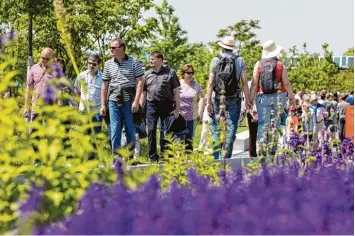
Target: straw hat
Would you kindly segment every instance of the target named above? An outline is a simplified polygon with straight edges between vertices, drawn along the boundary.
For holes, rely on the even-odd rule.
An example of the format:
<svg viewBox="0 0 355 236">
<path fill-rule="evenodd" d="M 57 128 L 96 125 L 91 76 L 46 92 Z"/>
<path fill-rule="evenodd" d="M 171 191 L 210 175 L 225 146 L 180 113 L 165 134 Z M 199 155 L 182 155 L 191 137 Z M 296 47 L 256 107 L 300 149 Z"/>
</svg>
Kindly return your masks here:
<svg viewBox="0 0 355 236">
<path fill-rule="evenodd" d="M 318 100 L 318 96 L 317 98 L 316 94 L 311 94 L 310 101 Z"/>
<path fill-rule="evenodd" d="M 267 59 L 272 58 L 278 56 L 281 52 L 283 48 L 281 46 L 274 44 L 276 43 L 272 40 L 268 40 L 270 41 L 266 41 L 263 46 L 262 57 L 262 59 Z"/>
<path fill-rule="evenodd" d="M 221 42 L 218 42 L 218 45 L 223 48 L 230 50 L 234 50 L 235 48 L 235 42 L 233 37 L 232 36 L 228 36 L 224 38 L 223 39 Z"/>
</svg>

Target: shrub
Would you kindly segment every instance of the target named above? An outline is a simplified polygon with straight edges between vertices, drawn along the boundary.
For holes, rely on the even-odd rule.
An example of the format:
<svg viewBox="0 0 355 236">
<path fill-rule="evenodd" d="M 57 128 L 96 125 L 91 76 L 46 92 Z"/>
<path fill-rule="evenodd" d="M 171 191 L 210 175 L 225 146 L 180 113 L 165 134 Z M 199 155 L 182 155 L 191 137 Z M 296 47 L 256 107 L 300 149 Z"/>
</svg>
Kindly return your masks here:
<svg viewBox="0 0 355 236">
<path fill-rule="evenodd" d="M 354 194 L 354 172 L 353 165 L 343 170 L 334 166 L 317 169 L 309 168 L 307 172 L 300 176 L 301 167 L 297 162 L 293 162 L 288 166 L 271 166 L 263 165 L 262 172 L 245 180 L 238 172 L 232 172 L 227 175 L 225 184 L 218 186 L 212 185 L 210 181 L 204 177 L 197 175 L 193 169 L 189 171 L 189 183 L 184 186 L 173 183 L 166 192 L 161 192 L 159 180 L 154 176 L 145 184 L 134 190 L 130 190 L 120 183 L 110 187 L 100 184 L 92 184 L 80 201 L 78 211 L 73 215 L 57 223 L 42 228 L 38 228 L 32 233 L 41 234 L 353 234 Z"/>
</svg>

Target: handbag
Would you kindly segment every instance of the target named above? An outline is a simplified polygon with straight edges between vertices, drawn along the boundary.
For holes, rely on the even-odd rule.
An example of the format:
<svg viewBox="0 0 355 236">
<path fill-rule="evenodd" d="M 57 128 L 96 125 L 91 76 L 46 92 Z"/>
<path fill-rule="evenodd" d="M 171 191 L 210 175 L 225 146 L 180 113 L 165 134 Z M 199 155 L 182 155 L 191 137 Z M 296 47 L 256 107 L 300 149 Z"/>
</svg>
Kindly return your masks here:
<svg viewBox="0 0 355 236">
<path fill-rule="evenodd" d="M 139 135 L 139 139 L 142 139 L 147 138 L 148 134 L 147 136 L 147 132 L 145 127 L 145 123 L 143 121 L 140 125 L 136 125 L 136 133 L 137 131 Z"/>
</svg>

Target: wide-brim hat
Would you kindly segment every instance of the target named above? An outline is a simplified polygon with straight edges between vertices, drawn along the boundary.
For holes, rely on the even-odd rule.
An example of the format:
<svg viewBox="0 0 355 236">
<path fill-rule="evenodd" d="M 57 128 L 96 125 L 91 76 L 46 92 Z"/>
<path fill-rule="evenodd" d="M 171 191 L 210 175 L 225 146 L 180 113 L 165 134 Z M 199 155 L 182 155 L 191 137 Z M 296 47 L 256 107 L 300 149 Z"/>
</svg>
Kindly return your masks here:
<svg viewBox="0 0 355 236">
<path fill-rule="evenodd" d="M 318 100 L 318 98 L 316 94 L 311 94 L 310 99 L 310 101 Z"/>
<path fill-rule="evenodd" d="M 233 37 L 232 36 L 228 36 L 228 37 L 223 38 L 223 40 L 219 42 L 218 43 L 219 46 L 225 49 L 232 50 L 236 49 L 235 48 L 235 42 Z"/>
<path fill-rule="evenodd" d="M 277 45 L 276 44 L 273 40 L 268 40 L 270 41 L 266 41 L 263 46 L 262 57 L 262 59 L 268 59 L 273 58 L 279 56 L 283 48 L 281 46 Z"/>
</svg>

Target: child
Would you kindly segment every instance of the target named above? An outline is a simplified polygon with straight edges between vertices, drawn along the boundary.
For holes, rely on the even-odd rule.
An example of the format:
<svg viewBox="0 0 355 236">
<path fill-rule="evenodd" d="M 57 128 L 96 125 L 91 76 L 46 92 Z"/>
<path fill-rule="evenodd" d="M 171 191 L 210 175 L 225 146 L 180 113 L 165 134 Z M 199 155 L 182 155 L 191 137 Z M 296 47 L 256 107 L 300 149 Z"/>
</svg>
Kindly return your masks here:
<svg viewBox="0 0 355 236">
<path fill-rule="evenodd" d="M 298 132 L 297 128 L 298 130 L 299 121 L 295 113 L 296 111 L 295 107 L 291 105 L 288 118 L 286 120 L 286 132 L 288 139 L 292 133 L 293 132 Z"/>
<path fill-rule="evenodd" d="M 211 130 L 212 118 L 209 114 L 205 106 L 204 113 L 203 111 L 202 125 L 201 136 L 200 140 L 199 149 L 202 150 L 202 149 L 206 150 L 210 148 L 208 144 L 207 135 L 207 133 L 211 133 Z M 206 105 L 207 100 L 205 96 L 205 105 Z"/>
</svg>

